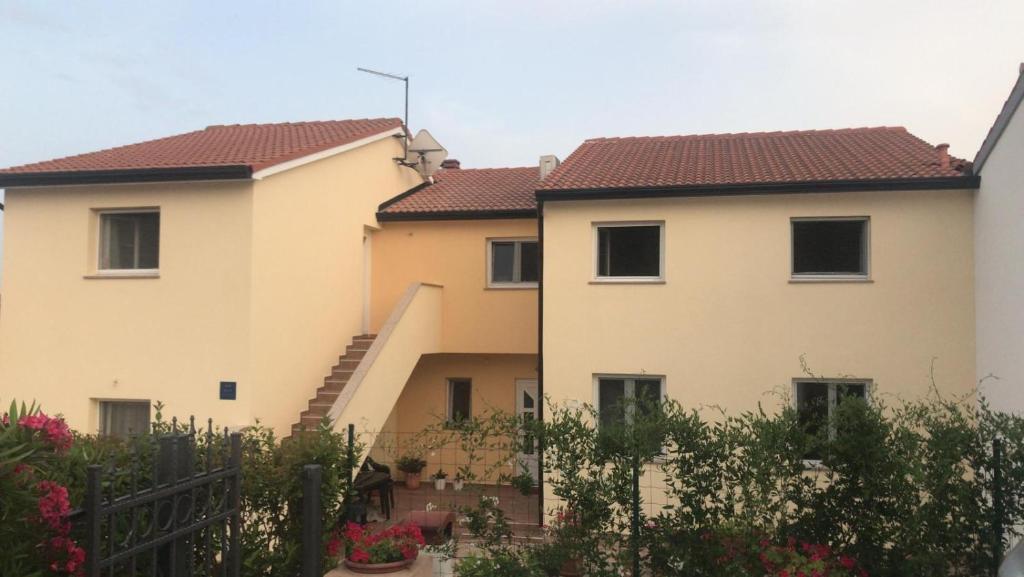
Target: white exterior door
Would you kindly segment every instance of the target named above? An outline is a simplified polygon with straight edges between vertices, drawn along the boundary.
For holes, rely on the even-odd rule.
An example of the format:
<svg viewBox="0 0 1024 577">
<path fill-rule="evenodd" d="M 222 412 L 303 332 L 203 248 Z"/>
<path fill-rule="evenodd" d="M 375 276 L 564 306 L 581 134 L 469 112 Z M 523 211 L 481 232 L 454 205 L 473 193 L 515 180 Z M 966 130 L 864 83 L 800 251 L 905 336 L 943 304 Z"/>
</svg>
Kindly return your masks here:
<svg viewBox="0 0 1024 577">
<path fill-rule="evenodd" d="M 532 379 L 516 379 L 516 406 L 517 414 L 525 420 L 533 420 L 538 417 L 540 404 L 537 381 Z M 518 472 L 528 472 L 536 483 L 539 478 L 539 466 L 536 442 L 534 438 L 525 438 L 522 451 L 518 457 Z"/>
</svg>

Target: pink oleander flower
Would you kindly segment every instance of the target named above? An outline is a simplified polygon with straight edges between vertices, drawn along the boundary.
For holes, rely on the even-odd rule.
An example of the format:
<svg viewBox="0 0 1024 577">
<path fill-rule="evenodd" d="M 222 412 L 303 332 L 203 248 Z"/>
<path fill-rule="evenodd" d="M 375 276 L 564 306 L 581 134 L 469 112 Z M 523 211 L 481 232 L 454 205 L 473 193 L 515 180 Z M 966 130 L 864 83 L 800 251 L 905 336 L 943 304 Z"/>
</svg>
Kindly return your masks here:
<svg viewBox="0 0 1024 577">
<path fill-rule="evenodd" d="M 52 559 L 49 568 L 56 574 L 65 574 L 78 577 L 84 574 L 85 551 L 71 538 L 61 536 L 50 539 L 46 544 L 48 558 Z"/>
<path fill-rule="evenodd" d="M 18 426 L 28 429 L 41 432 L 45 439 L 58 451 L 64 451 L 70 448 L 73 439 L 69 427 L 63 419 L 54 417 L 52 418 L 40 412 L 34 415 L 25 415 L 18 420 Z"/>
<path fill-rule="evenodd" d="M 70 527 L 66 520 L 66 516 L 70 510 L 70 504 L 66 487 L 52 481 L 43 481 L 37 483 L 36 488 L 41 494 L 38 500 L 38 509 L 42 523 L 51 530 L 63 536 L 69 532 Z"/>
</svg>

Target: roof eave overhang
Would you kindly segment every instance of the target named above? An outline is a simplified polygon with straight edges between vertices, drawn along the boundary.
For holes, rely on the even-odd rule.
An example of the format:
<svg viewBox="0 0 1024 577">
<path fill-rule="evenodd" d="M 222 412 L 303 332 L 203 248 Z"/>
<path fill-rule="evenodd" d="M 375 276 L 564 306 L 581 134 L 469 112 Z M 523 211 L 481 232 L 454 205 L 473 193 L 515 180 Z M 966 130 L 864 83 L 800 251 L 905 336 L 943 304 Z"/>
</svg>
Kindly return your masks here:
<svg viewBox="0 0 1024 577">
<path fill-rule="evenodd" d="M 225 180 L 246 180 L 252 178 L 252 168 L 247 165 L 224 165 L 218 166 L 183 167 L 143 169 L 21 173 L 0 173 L 0 187 L 13 187 L 106 184 L 196 181 Z"/>
<path fill-rule="evenodd" d="M 979 175 L 990 155 L 995 148 L 1017 110 L 1024 101 L 1024 64 L 1021 64 L 1019 76 L 1010 94 L 989 130 L 973 162 L 973 172 Z"/>
<path fill-rule="evenodd" d="M 457 211 L 409 212 L 377 212 L 377 219 L 382 222 L 393 221 L 430 221 L 453 220 L 484 220 L 537 218 L 537 209 L 514 209 L 512 210 L 491 210 Z"/>
<path fill-rule="evenodd" d="M 840 180 L 772 183 L 746 183 L 705 186 L 631 187 L 605 188 L 547 189 L 536 191 L 537 201 L 654 198 L 750 195 L 853 192 L 897 190 L 976 189 L 981 179 L 976 175 L 964 175 L 955 177 L 943 177 L 892 179 Z"/>
</svg>

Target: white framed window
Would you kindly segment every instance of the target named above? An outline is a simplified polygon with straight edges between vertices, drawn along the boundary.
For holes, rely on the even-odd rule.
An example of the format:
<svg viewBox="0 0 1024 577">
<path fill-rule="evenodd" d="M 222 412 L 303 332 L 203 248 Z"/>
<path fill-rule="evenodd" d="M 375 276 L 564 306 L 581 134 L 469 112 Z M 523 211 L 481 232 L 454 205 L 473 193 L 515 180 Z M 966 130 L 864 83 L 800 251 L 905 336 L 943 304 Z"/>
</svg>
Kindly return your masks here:
<svg viewBox="0 0 1024 577">
<path fill-rule="evenodd" d="M 472 380 L 468 378 L 449 378 L 447 381 L 447 403 L 446 420 L 449 425 L 456 425 L 472 417 Z"/>
<path fill-rule="evenodd" d="M 855 398 L 870 402 L 870 380 L 860 379 L 794 379 L 793 384 L 793 400 L 801 427 L 809 434 L 819 435 L 824 427 L 828 427 L 837 407 L 844 398 Z M 805 458 L 812 465 L 820 461 L 821 455 L 811 451 Z M 836 431 L 830 428 L 828 432 L 829 438 L 835 438 Z"/>
<path fill-rule="evenodd" d="M 642 412 L 652 407 L 646 403 L 654 404 L 659 403 L 665 398 L 664 376 L 642 375 L 622 375 L 604 374 L 594 376 L 594 395 L 600 427 L 628 425 L 643 417 Z"/>
<path fill-rule="evenodd" d="M 491 288 L 528 288 L 537 287 L 539 271 L 539 249 L 537 240 L 533 238 L 511 238 L 507 239 L 487 239 L 487 261 L 488 281 L 487 286 Z"/>
<path fill-rule="evenodd" d="M 115 436 L 122 437 L 148 433 L 151 424 L 150 413 L 150 402 L 146 400 L 124 401 L 99 401 L 99 434 L 105 436 Z"/>
<path fill-rule="evenodd" d="M 594 223 L 594 280 L 601 282 L 661 282 L 664 278 L 664 222 L 617 222 L 615 223 Z"/>
<path fill-rule="evenodd" d="M 791 219 L 791 278 L 795 280 L 864 280 L 869 277 L 870 231 L 870 217 L 834 217 L 822 218 L 801 217 Z"/>
<path fill-rule="evenodd" d="M 125 210 L 103 210 L 98 212 L 99 228 L 99 248 L 97 269 L 101 273 L 154 273 L 159 270 L 160 234 L 160 209 L 127 209 Z"/>
</svg>

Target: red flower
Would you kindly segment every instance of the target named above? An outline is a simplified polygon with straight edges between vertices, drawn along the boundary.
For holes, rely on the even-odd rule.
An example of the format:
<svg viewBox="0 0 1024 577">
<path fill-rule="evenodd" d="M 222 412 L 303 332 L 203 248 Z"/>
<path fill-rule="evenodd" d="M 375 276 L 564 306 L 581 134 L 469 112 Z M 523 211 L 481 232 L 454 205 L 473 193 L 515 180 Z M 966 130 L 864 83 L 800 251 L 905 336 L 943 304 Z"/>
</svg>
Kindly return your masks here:
<svg viewBox="0 0 1024 577">
<path fill-rule="evenodd" d="M 68 425 L 60 418 L 52 418 L 42 413 L 38 413 L 34 415 L 25 415 L 18 420 L 18 426 L 31 430 L 42 432 L 47 441 L 58 451 L 64 451 L 71 447 L 72 441 L 72 437 Z"/>
<path fill-rule="evenodd" d="M 846 556 L 840 556 L 838 560 L 841 565 L 845 568 L 849 570 L 853 569 L 856 563 L 855 560 L 850 557 Z"/>
<path fill-rule="evenodd" d="M 369 563 L 370 559 L 369 553 L 364 550 L 360 549 L 354 549 L 349 556 L 349 560 L 358 563 Z"/>
<path fill-rule="evenodd" d="M 41 494 L 38 501 L 38 510 L 43 524 L 60 535 L 66 535 L 71 528 L 65 519 L 70 509 L 67 489 L 60 484 L 50 481 L 41 481 L 36 484 L 36 488 Z"/>
</svg>

